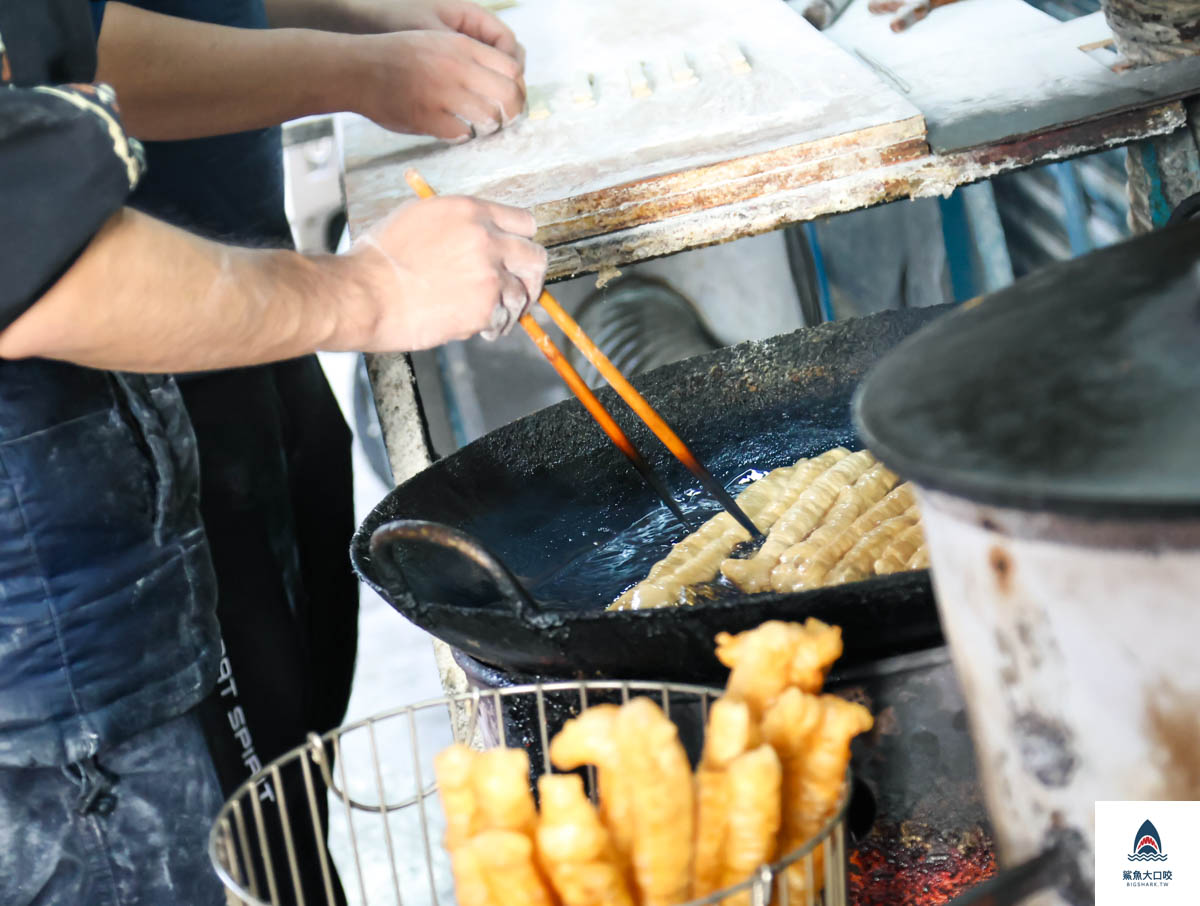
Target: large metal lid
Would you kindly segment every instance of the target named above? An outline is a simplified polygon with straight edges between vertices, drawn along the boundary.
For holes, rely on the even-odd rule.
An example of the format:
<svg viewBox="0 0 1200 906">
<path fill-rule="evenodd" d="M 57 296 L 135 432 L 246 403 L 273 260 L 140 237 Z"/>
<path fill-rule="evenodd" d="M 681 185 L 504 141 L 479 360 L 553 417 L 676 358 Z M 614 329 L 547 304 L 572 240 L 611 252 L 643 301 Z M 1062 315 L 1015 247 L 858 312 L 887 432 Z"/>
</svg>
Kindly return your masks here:
<svg viewBox="0 0 1200 906">
<path fill-rule="evenodd" d="M 896 471 L 922 485 L 985 503 L 1092 516 L 1172 517 L 1200 515 L 1200 223 L 1192 221 L 1042 270 L 977 303 L 967 303 L 906 340 L 877 364 L 855 395 L 854 416 L 866 446 Z"/>
</svg>

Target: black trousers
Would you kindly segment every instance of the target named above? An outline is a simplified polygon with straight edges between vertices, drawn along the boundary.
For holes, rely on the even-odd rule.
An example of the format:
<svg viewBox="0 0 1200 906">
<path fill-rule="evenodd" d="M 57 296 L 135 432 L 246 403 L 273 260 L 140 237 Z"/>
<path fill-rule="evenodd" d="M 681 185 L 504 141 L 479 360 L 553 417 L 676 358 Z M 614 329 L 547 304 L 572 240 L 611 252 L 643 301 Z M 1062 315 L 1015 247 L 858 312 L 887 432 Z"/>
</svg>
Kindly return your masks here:
<svg viewBox="0 0 1200 906">
<path fill-rule="evenodd" d="M 349 696 L 357 638 L 358 589 L 347 552 L 354 527 L 350 434 L 315 355 L 278 364 L 186 377 L 179 382 L 197 437 L 201 470 L 201 508 L 217 575 L 219 619 L 225 650 L 219 684 L 198 710 L 219 778 L 227 796 L 256 770 L 305 741 L 307 732 L 323 733 L 342 723 Z M 307 903 L 326 903 L 312 830 L 296 839 Z M 308 816 L 304 787 L 298 782 L 282 785 L 291 815 Z M 272 858 L 282 881 L 288 870 L 283 850 Z M 289 902 L 290 884 L 282 883 L 281 896 Z M 318 801 L 324 809 L 324 791 L 318 791 Z"/>
</svg>

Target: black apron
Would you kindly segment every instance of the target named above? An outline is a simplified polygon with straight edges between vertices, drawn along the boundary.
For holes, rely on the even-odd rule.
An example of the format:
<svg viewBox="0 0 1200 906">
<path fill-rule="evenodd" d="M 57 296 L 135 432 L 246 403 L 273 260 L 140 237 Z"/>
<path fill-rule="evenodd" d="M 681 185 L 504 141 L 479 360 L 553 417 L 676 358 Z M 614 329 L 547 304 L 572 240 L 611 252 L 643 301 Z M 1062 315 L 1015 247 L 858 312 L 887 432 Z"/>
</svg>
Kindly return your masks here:
<svg viewBox="0 0 1200 906">
<path fill-rule="evenodd" d="M 342 722 L 348 700 L 356 647 L 358 591 L 347 553 L 354 526 L 350 433 L 314 355 L 278 364 L 179 377 L 179 384 L 198 439 L 201 470 L 201 508 L 217 575 L 219 620 L 225 649 L 218 686 L 200 709 L 219 777 L 227 795 L 260 767 L 303 742 L 308 731 L 325 732 Z M 281 132 L 276 128 L 192 141 L 145 143 L 150 170 L 130 203 L 151 214 L 219 240 L 254 246 L 290 247 L 292 241 L 284 212 Z M 267 27 L 262 0 L 132 0 L 137 5 L 160 13 L 239 27 Z M 315 851 L 298 853 L 306 887 L 325 902 Z M 284 790 L 291 802 L 303 802 L 303 788 Z"/>
</svg>

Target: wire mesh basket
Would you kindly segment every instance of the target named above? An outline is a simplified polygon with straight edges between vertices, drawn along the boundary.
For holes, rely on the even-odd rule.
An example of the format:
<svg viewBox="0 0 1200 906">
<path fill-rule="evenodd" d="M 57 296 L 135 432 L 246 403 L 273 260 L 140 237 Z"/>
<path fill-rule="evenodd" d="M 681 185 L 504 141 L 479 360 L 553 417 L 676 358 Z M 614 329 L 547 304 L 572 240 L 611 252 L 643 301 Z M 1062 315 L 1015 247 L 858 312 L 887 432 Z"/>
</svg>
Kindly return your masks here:
<svg viewBox="0 0 1200 906">
<path fill-rule="evenodd" d="M 433 756 L 457 739 L 482 748 L 505 746 L 524 748 L 530 755 L 531 783 L 550 770 L 549 742 L 565 722 L 593 704 L 627 702 L 631 696 L 649 696 L 674 722 L 693 766 L 698 761 L 710 706 L 723 692 L 692 685 L 626 681 L 579 681 L 516 686 L 435 699 L 372 716 L 310 740 L 260 770 L 234 793 L 219 812 L 209 839 L 209 856 L 226 889 L 227 902 L 247 906 L 379 906 L 454 906 L 455 901 L 449 857 L 440 843 L 446 826 L 433 777 Z M 802 847 L 757 871 L 743 882 L 682 906 L 793 904 L 843 906 L 847 903 L 845 822 L 850 786 L 848 774 L 836 807 L 818 833 Z M 590 768 L 584 781 L 594 800 L 596 785 Z"/>
</svg>

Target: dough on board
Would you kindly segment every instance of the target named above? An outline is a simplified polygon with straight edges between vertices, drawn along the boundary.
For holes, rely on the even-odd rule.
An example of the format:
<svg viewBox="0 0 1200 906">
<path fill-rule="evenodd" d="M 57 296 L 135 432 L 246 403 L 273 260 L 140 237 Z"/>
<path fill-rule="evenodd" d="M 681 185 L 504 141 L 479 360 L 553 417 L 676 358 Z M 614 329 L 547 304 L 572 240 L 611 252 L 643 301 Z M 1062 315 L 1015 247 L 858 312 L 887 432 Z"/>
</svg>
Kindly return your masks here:
<svg viewBox="0 0 1200 906">
<path fill-rule="evenodd" d="M 585 71 L 578 71 L 572 77 L 570 85 L 570 95 L 575 107 L 586 108 L 595 106 L 596 101 L 594 93 L 591 74 Z"/>
<path fill-rule="evenodd" d="M 630 95 L 635 98 L 643 98 L 651 96 L 653 92 L 647 77 L 643 64 L 638 60 L 627 65 L 626 72 L 629 85 Z"/>
<path fill-rule="evenodd" d="M 751 72 L 751 66 L 739 46 L 732 41 L 726 41 L 719 46 L 718 51 L 722 59 L 729 68 L 732 74 L 743 75 Z"/>
<path fill-rule="evenodd" d="M 698 78 L 689 61 L 686 53 L 681 51 L 672 55 L 668 64 L 674 82 L 681 85 L 697 82 Z"/>
</svg>

